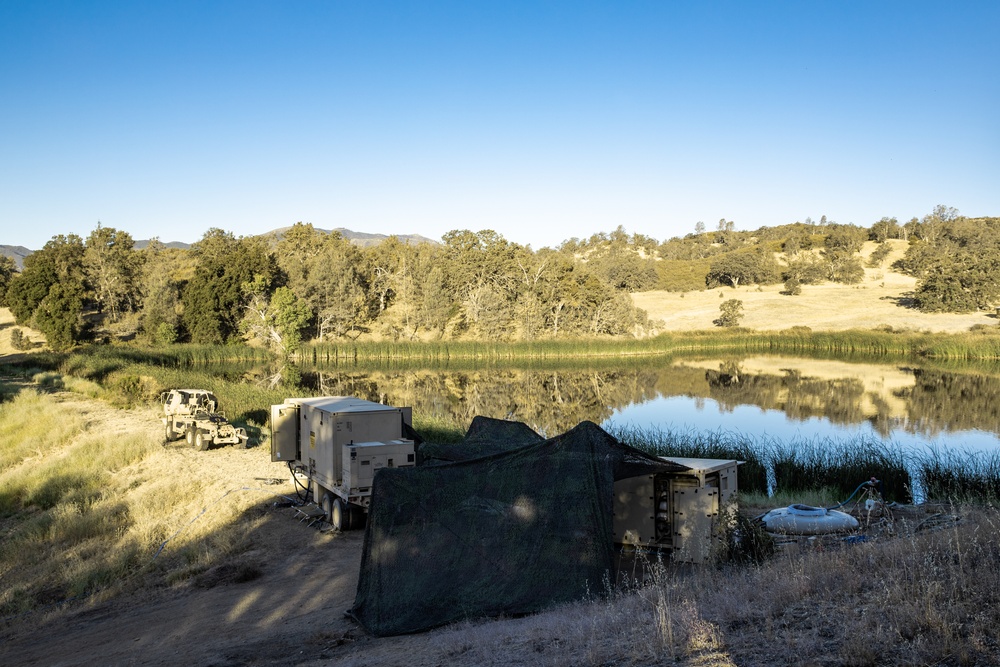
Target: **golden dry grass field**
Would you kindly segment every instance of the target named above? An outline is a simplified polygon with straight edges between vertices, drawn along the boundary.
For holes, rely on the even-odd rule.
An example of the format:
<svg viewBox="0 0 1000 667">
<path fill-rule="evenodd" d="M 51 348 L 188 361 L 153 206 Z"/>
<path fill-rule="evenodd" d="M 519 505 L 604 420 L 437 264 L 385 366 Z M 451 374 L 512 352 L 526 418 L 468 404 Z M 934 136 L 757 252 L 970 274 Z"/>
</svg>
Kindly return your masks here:
<svg viewBox="0 0 1000 667">
<path fill-rule="evenodd" d="M 782 294 L 783 285 L 726 287 L 684 293 L 655 291 L 632 294 L 635 305 L 646 311 L 650 319 L 662 321 L 665 332 L 714 329 L 713 321 L 720 316 L 719 304 L 728 299 L 737 299 L 743 302 L 744 317 L 740 326 L 757 330 L 781 330 L 803 325 L 817 331 L 832 331 L 889 327 L 895 330 L 947 333 L 961 333 L 976 325 L 996 325 L 998 321 L 994 312 L 960 314 L 946 313 L 922 313 L 909 306 L 917 280 L 887 268 L 904 254 L 907 242 L 892 239 L 893 251 L 882 263 L 882 268 L 866 268 L 864 281 L 856 285 L 829 283 L 802 286 L 802 294 L 793 296 Z M 868 241 L 861 252 L 865 261 L 876 245 Z"/>
</svg>

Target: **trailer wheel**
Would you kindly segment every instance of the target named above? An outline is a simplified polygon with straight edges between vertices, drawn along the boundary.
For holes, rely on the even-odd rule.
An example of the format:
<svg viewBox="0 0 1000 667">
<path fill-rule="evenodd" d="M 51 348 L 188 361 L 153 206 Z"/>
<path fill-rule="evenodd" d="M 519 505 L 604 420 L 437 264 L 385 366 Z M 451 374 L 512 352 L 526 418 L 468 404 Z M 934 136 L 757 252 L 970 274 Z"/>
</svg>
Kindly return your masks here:
<svg viewBox="0 0 1000 667">
<path fill-rule="evenodd" d="M 338 532 L 351 529 L 348 523 L 348 513 L 343 501 L 339 498 L 333 498 L 330 515 L 330 522 L 334 530 Z"/>
<path fill-rule="evenodd" d="M 319 505 L 324 514 L 325 520 L 329 523 L 333 524 L 333 508 L 334 496 L 329 492 L 325 492 L 319 502 Z"/>
<path fill-rule="evenodd" d="M 196 450 L 201 451 L 206 451 L 209 447 L 210 441 L 206 434 L 202 431 L 198 430 L 194 437 L 194 446 Z"/>
</svg>

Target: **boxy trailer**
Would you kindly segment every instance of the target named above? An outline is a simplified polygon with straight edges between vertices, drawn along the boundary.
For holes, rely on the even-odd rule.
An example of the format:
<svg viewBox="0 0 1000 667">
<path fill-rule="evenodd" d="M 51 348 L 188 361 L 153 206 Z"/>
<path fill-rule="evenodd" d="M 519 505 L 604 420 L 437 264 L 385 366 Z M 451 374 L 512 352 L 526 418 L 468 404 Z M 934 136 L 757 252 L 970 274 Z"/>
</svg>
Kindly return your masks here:
<svg viewBox="0 0 1000 667">
<path fill-rule="evenodd" d="M 371 499 L 371 488 L 374 475 L 382 467 L 413 467 L 416 462 L 416 448 L 414 439 L 405 437 L 407 432 L 412 432 L 412 409 L 394 407 L 353 397 L 330 396 L 307 398 L 287 398 L 283 404 L 271 405 L 271 459 L 276 462 L 286 462 L 294 476 L 304 480 L 309 492 L 335 530 L 352 530 L 363 526 Z"/>
<path fill-rule="evenodd" d="M 738 488 L 738 467 L 742 462 L 736 460 L 677 457 L 659 457 L 664 460 L 682 466 L 686 470 L 627 478 L 615 482 L 613 504 L 613 535 L 616 543 L 633 547 L 669 551 L 676 562 L 703 563 L 711 560 L 720 528 L 733 517 L 725 512 L 735 512 L 735 501 Z"/>
</svg>

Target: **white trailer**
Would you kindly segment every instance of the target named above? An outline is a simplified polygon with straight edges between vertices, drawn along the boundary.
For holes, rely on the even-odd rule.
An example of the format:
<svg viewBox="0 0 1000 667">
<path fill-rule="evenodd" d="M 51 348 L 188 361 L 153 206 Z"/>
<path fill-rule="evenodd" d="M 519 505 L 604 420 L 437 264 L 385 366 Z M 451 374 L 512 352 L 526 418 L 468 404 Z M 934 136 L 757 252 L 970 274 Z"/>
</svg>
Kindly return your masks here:
<svg viewBox="0 0 1000 667">
<path fill-rule="evenodd" d="M 314 500 L 322 509 L 335 530 L 350 530 L 364 525 L 366 512 L 371 500 L 372 481 L 377 470 L 384 467 L 410 467 L 416 464 L 416 450 L 414 440 L 404 437 L 408 427 L 412 428 L 412 408 L 399 408 L 352 397 L 333 396 L 308 398 L 287 398 L 283 404 L 271 406 L 272 462 L 286 462 L 294 475 L 303 480 Z"/>
</svg>

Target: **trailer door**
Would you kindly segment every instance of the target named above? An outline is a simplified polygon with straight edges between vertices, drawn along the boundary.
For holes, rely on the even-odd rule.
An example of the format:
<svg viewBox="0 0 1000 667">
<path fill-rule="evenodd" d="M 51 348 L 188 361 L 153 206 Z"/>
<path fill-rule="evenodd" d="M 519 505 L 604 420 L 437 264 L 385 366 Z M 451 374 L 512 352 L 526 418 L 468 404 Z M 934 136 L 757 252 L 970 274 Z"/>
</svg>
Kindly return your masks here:
<svg viewBox="0 0 1000 667">
<path fill-rule="evenodd" d="M 299 419 L 299 406 L 291 404 L 271 405 L 271 458 L 272 462 L 287 461 L 294 461 L 299 459 L 299 439 L 298 435 Z"/>
</svg>

